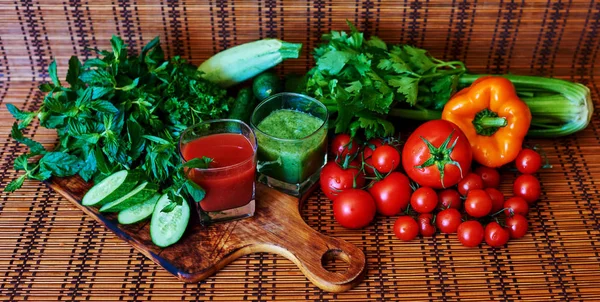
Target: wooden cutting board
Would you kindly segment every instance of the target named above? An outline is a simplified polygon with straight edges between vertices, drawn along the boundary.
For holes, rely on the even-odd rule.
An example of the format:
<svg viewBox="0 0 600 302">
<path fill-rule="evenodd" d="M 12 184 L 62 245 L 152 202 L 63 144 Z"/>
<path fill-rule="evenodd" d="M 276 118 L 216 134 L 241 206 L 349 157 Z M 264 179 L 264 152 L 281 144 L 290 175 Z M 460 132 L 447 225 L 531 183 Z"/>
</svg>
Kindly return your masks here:
<svg viewBox="0 0 600 302">
<path fill-rule="evenodd" d="M 118 225 L 116 214 L 100 214 L 97 209 L 81 205 L 81 199 L 91 186 L 79 177 L 53 179 L 48 185 L 73 203 L 83 211 L 112 231 L 150 259 L 184 282 L 197 282 L 210 276 L 237 258 L 251 253 L 266 252 L 278 254 L 294 262 L 309 280 L 321 289 L 332 292 L 342 292 L 351 288 L 361 280 L 365 272 L 366 261 L 364 253 L 355 246 L 345 241 L 320 234 L 305 223 L 300 214 L 302 201 L 261 184 L 257 184 L 256 193 L 256 211 L 253 217 L 245 219 L 203 227 L 193 218 L 184 236 L 178 243 L 167 248 L 161 249 L 153 244 L 149 236 L 149 221 L 131 225 Z M 348 269 L 342 272 L 331 272 L 324 268 L 323 263 L 330 257 L 341 259 L 348 263 Z"/>
</svg>

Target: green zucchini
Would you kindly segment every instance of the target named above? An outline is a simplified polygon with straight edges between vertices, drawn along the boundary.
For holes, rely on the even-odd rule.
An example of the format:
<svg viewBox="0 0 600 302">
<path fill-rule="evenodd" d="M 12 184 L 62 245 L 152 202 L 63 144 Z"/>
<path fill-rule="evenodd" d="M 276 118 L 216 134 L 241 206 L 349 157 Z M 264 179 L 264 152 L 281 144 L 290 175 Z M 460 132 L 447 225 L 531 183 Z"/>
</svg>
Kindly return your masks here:
<svg viewBox="0 0 600 302">
<path fill-rule="evenodd" d="M 241 120 L 247 123 L 249 122 L 250 116 L 253 111 L 256 104 L 255 98 L 250 88 L 242 88 L 238 93 L 237 97 L 234 104 L 229 116 L 230 119 L 236 119 Z"/>
<path fill-rule="evenodd" d="M 285 59 L 292 58 L 298 58 L 302 47 L 302 43 L 291 43 L 275 39 L 264 39 L 239 45 L 220 52 L 203 62 L 197 69 L 201 72 L 203 78 L 222 87 L 229 87 L 249 79 L 275 66 L 280 63 Z"/>
<path fill-rule="evenodd" d="M 156 184 L 150 183 L 146 181 L 142 183 L 125 195 L 118 199 L 102 206 L 99 211 L 102 212 L 118 212 L 139 203 L 142 203 L 157 193 L 158 187 Z"/>
<path fill-rule="evenodd" d="M 154 244 L 160 247 L 167 247 L 177 242 L 183 236 L 188 224 L 190 216 L 190 208 L 188 202 L 182 198 L 180 205 L 176 205 L 171 211 L 167 212 L 161 211 L 172 202 L 171 201 L 166 193 L 161 196 L 156 205 L 153 212 L 150 225 L 150 232 L 151 238 Z"/>
<path fill-rule="evenodd" d="M 118 222 L 122 224 L 132 224 L 146 219 L 152 215 L 155 206 L 158 200 L 162 196 L 159 194 L 155 194 L 144 202 L 136 204 L 119 212 L 118 217 Z"/>
<path fill-rule="evenodd" d="M 139 173 L 127 170 L 122 170 L 112 174 L 93 186 L 84 196 L 82 199 L 82 205 L 89 206 L 101 206 L 114 201 L 130 192 L 138 183 L 139 177 Z"/>
<path fill-rule="evenodd" d="M 275 94 L 281 92 L 281 82 L 279 78 L 275 73 L 271 72 L 264 72 L 254 78 L 253 83 L 253 91 L 256 98 L 260 101 L 264 100 L 270 96 Z"/>
</svg>

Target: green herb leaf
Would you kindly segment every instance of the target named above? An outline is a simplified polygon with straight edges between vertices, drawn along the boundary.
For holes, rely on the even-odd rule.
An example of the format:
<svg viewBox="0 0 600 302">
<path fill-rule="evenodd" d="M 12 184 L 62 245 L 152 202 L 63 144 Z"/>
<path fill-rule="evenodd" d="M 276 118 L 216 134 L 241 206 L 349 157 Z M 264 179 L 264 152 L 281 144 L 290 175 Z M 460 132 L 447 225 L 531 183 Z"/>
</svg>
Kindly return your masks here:
<svg viewBox="0 0 600 302">
<path fill-rule="evenodd" d="M 116 114 L 119 110 L 111 103 L 109 101 L 101 100 L 97 100 L 92 102 L 91 103 L 90 108 L 91 108 L 100 112 L 112 114 Z"/>
<path fill-rule="evenodd" d="M 204 189 L 197 184 L 191 180 L 188 179 L 184 184 L 185 188 L 187 192 L 193 200 L 197 202 L 203 200 L 206 194 Z"/>
<path fill-rule="evenodd" d="M 21 121 L 18 125 L 18 129 L 23 129 L 27 127 L 31 122 L 36 115 L 38 113 L 34 112 L 22 111 L 12 104 L 8 103 L 7 102 L 6 106 L 8 110 L 14 118 Z"/>
<path fill-rule="evenodd" d="M 25 179 L 26 175 L 23 175 L 11 181 L 4 189 L 5 192 L 13 192 L 22 187 L 23 184 Z"/>
<path fill-rule="evenodd" d="M 79 60 L 76 56 L 71 56 L 70 60 L 69 61 L 69 67 L 66 78 L 67 82 L 71 85 L 71 89 L 75 89 L 79 88 L 79 76 L 81 72 L 82 66 Z"/>
<path fill-rule="evenodd" d="M 82 69 L 97 68 L 103 69 L 108 67 L 110 65 L 103 60 L 98 58 L 91 58 L 93 59 L 88 59 L 84 64 Z"/>
<path fill-rule="evenodd" d="M 49 75 L 52 81 L 55 86 L 60 87 L 61 85 L 60 81 L 57 74 L 57 68 L 56 61 L 53 60 L 50 64 L 48 69 Z"/>
<path fill-rule="evenodd" d="M 185 162 L 183 165 L 184 168 L 197 168 L 204 169 L 209 168 L 210 163 L 212 163 L 214 159 L 204 156 L 201 158 L 194 158 L 190 160 Z"/>
<path fill-rule="evenodd" d="M 83 163 L 79 158 L 73 155 L 63 152 L 47 152 L 40 160 L 40 166 L 44 167 L 47 170 L 51 171 L 53 175 L 60 177 L 64 177 L 71 176 L 75 174 L 80 170 Z"/>
<path fill-rule="evenodd" d="M 46 152 L 46 151 L 42 144 L 33 140 L 29 138 L 24 137 L 22 132 L 20 131 L 18 126 L 15 122 L 12 127 L 11 134 L 12 137 L 18 142 L 24 144 L 30 148 L 30 152 L 36 154 L 42 154 Z"/>
</svg>

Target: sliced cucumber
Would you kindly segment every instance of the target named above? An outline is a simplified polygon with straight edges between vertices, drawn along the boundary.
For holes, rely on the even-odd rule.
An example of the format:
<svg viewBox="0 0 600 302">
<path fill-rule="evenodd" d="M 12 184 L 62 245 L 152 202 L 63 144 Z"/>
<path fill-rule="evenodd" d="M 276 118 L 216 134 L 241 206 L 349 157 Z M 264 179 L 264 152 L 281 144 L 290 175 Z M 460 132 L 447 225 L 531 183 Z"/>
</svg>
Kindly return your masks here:
<svg viewBox="0 0 600 302">
<path fill-rule="evenodd" d="M 101 206 L 114 201 L 130 192 L 137 184 L 139 179 L 139 173 L 126 170 L 122 170 L 112 174 L 93 186 L 84 196 L 81 203 L 86 206 Z"/>
<path fill-rule="evenodd" d="M 139 203 L 142 203 L 157 193 L 158 186 L 154 184 L 147 182 L 143 182 L 128 193 L 120 198 L 116 200 L 106 204 L 100 208 L 99 212 L 118 212 Z"/>
<path fill-rule="evenodd" d="M 122 224 L 132 224 L 146 219 L 152 215 L 155 206 L 157 202 L 161 195 L 159 194 L 155 194 L 144 202 L 136 204 L 119 212 L 118 217 L 118 222 Z"/>
<path fill-rule="evenodd" d="M 187 201 L 183 200 L 181 205 L 177 205 L 171 212 L 164 212 L 161 210 L 171 202 L 167 194 L 163 194 L 158 201 L 154 209 L 151 220 L 150 229 L 150 234 L 154 244 L 160 247 L 167 247 L 177 242 L 183 235 L 188 225 L 190 214 L 190 208 Z"/>
</svg>

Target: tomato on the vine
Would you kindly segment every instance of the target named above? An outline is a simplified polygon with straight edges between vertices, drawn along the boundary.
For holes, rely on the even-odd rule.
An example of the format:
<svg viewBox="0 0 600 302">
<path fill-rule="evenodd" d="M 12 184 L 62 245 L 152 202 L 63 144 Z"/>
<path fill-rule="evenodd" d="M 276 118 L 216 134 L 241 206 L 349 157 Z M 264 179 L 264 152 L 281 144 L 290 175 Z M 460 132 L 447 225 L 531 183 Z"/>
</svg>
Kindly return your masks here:
<svg viewBox="0 0 600 302">
<path fill-rule="evenodd" d="M 363 190 L 357 189 L 348 189 L 339 194 L 333 201 L 333 212 L 335 220 L 343 226 L 352 229 L 357 229 L 365 227 L 372 221 L 375 216 L 376 210 L 375 202 L 369 193 Z"/>
<path fill-rule="evenodd" d="M 507 217 L 509 217 L 513 215 L 518 214 L 526 217 L 529 211 L 529 206 L 527 202 L 521 197 L 516 196 L 508 199 L 504 202 L 503 208 L 505 208 L 504 212 Z"/>
<path fill-rule="evenodd" d="M 423 214 L 419 214 L 418 219 L 419 229 L 419 233 L 424 237 L 431 237 L 435 234 L 436 230 L 436 228 L 433 224 L 433 214 L 429 213 L 425 213 Z"/>
<path fill-rule="evenodd" d="M 441 211 L 437 214 L 436 221 L 436 226 L 442 233 L 451 234 L 456 232 L 458 227 L 462 222 L 462 217 L 459 211 L 453 208 L 449 208 Z"/>
<path fill-rule="evenodd" d="M 371 157 L 373 166 L 378 172 L 383 173 L 388 173 L 396 169 L 400 163 L 400 155 L 398 151 L 393 147 L 389 145 L 382 145 L 374 150 Z"/>
<path fill-rule="evenodd" d="M 493 221 L 488 224 L 485 229 L 485 240 L 488 245 L 492 247 L 499 247 L 505 245 L 508 241 L 510 237 L 508 230 L 504 228 L 497 222 Z"/>
<path fill-rule="evenodd" d="M 466 247 L 475 247 L 479 245 L 482 241 L 484 237 L 484 229 L 480 222 L 473 220 L 463 222 L 458 226 L 457 231 L 457 236 L 462 245 Z"/>
<path fill-rule="evenodd" d="M 463 196 L 467 196 L 467 195 L 470 190 L 479 189 L 484 189 L 482 177 L 474 173 L 468 173 L 457 185 L 459 193 Z"/>
<path fill-rule="evenodd" d="M 403 173 L 397 172 L 392 172 L 383 179 L 375 182 L 368 190 L 375 201 L 377 212 L 385 216 L 390 216 L 398 214 L 401 211 L 407 209 L 412 191 L 410 184 L 410 180 Z"/>
<path fill-rule="evenodd" d="M 364 170 L 366 174 L 370 176 L 374 176 L 375 174 L 374 170 L 373 165 L 372 155 L 374 150 L 384 144 L 383 140 L 378 138 L 372 138 L 374 139 L 370 139 L 364 147 L 362 154 L 362 160 L 363 158 L 365 164 L 364 166 Z"/>
<path fill-rule="evenodd" d="M 535 176 L 527 174 L 523 174 L 518 177 L 515 181 L 513 187 L 513 192 L 515 196 L 519 196 L 526 200 L 530 204 L 531 204 L 538 200 L 541 194 L 541 186 L 539 180 Z"/>
<path fill-rule="evenodd" d="M 477 218 L 483 217 L 487 215 L 491 212 L 493 205 L 492 200 L 486 191 L 480 189 L 470 190 L 464 203 L 465 212 L 470 215 Z"/>
<path fill-rule="evenodd" d="M 440 191 L 438 194 L 438 207 L 442 209 L 450 208 L 454 208 L 460 210 L 462 206 L 462 202 L 460 194 L 454 189 L 447 189 Z"/>
<path fill-rule="evenodd" d="M 495 213 L 503 209 L 505 201 L 504 198 L 504 194 L 497 189 L 495 188 L 485 188 L 486 189 L 484 191 L 488 194 L 492 201 L 492 208 L 491 213 Z"/>
<path fill-rule="evenodd" d="M 542 158 L 539 153 L 532 149 L 525 148 L 520 151 L 515 160 L 515 164 L 518 171 L 524 174 L 532 174 L 537 172 L 541 168 L 542 164 Z"/>
<path fill-rule="evenodd" d="M 343 133 L 335 136 L 332 140 L 330 150 L 334 157 L 339 161 L 343 161 L 346 156 L 354 157 L 358 152 L 360 146 L 357 140 L 348 134 Z"/>
<path fill-rule="evenodd" d="M 404 169 L 409 177 L 420 185 L 438 189 L 451 187 L 459 182 L 462 178 L 470 169 L 472 160 L 472 151 L 470 143 L 464 134 L 454 123 L 443 120 L 433 120 L 423 124 L 416 129 L 405 142 L 402 154 L 402 162 Z"/>
<path fill-rule="evenodd" d="M 396 237 L 401 240 L 405 241 L 409 241 L 415 238 L 419 233 L 419 227 L 416 221 L 412 217 L 408 216 L 401 216 L 394 222 L 394 232 Z"/>
<path fill-rule="evenodd" d="M 364 174 L 360 170 L 360 163 L 356 160 L 351 162 L 344 168 L 344 164 L 340 164 L 333 161 L 327 163 L 322 169 L 320 175 L 320 186 L 323 192 L 329 199 L 333 199 L 345 190 L 353 188 L 355 183 L 357 188 L 359 188 L 365 185 L 365 179 Z"/>
<path fill-rule="evenodd" d="M 476 168 L 474 172 L 481 177 L 483 184 L 484 188 L 498 188 L 500 184 L 500 175 L 497 169 L 492 168 L 484 166 L 480 166 Z"/>
<path fill-rule="evenodd" d="M 429 213 L 433 211 L 436 207 L 438 202 L 438 198 L 436 192 L 432 188 L 426 187 L 421 187 L 414 191 L 410 199 L 410 204 L 413 209 L 414 210 L 419 213 Z"/>
<path fill-rule="evenodd" d="M 526 235 L 528 228 L 529 225 L 527 220 L 524 216 L 519 214 L 515 214 L 514 216 L 506 218 L 506 224 L 510 237 L 510 238 L 517 239 L 522 237 Z"/>
</svg>

